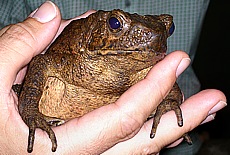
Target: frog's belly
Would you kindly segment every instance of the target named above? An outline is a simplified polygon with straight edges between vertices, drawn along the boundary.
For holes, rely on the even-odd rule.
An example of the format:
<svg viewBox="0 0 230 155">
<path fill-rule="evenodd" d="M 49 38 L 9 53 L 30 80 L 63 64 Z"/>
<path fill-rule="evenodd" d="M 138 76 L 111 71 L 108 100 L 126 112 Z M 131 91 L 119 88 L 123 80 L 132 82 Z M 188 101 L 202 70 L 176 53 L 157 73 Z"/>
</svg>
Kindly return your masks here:
<svg viewBox="0 0 230 155">
<path fill-rule="evenodd" d="M 42 96 L 39 103 L 39 111 L 43 114 L 47 116 L 54 117 L 66 120 L 73 118 L 79 117 L 93 110 L 105 105 L 115 102 L 125 90 L 123 90 L 123 86 L 121 85 L 122 92 L 116 93 L 112 93 L 109 91 L 105 91 L 105 94 L 99 94 L 94 91 L 82 88 L 83 87 L 67 84 L 57 78 L 53 77 L 49 77 L 45 85 Z M 130 75 L 128 81 L 129 81 L 128 85 L 131 86 L 144 78 L 148 72 L 152 68 L 150 67 L 140 71 L 135 74 Z"/>
<path fill-rule="evenodd" d="M 74 85 L 66 84 L 60 80 L 54 77 L 49 77 L 44 88 L 43 94 L 40 100 L 39 105 L 39 111 L 43 114 L 47 116 L 54 117 L 66 120 L 73 118 L 79 117 L 95 109 L 108 104 L 113 103 L 119 98 L 119 96 L 107 95 L 100 95 L 93 92 Z"/>
</svg>

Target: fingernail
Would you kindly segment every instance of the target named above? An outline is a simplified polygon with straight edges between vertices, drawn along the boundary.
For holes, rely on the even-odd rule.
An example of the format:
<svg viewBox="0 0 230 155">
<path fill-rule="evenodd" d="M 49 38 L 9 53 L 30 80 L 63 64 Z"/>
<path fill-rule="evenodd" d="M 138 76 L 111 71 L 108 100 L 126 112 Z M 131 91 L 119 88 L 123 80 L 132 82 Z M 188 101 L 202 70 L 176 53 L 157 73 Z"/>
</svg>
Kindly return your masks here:
<svg viewBox="0 0 230 155">
<path fill-rule="evenodd" d="M 227 103 L 223 101 L 219 101 L 209 112 L 208 114 L 210 115 L 211 114 L 215 113 L 226 106 L 227 106 Z"/>
<path fill-rule="evenodd" d="M 176 77 L 178 77 L 189 65 L 191 61 L 190 58 L 183 58 L 180 63 L 177 69 L 176 73 Z"/>
<path fill-rule="evenodd" d="M 54 3 L 51 2 L 51 1 L 47 1 L 41 5 L 38 9 L 34 11 L 35 12 L 31 14 L 31 17 L 42 23 L 45 23 L 50 21 L 55 18 L 57 14 L 57 10 L 54 4 Z"/>
<path fill-rule="evenodd" d="M 208 116 L 207 117 L 201 124 L 203 124 L 211 121 L 215 119 L 216 114 L 214 114 L 216 113 L 212 114 Z"/>
</svg>

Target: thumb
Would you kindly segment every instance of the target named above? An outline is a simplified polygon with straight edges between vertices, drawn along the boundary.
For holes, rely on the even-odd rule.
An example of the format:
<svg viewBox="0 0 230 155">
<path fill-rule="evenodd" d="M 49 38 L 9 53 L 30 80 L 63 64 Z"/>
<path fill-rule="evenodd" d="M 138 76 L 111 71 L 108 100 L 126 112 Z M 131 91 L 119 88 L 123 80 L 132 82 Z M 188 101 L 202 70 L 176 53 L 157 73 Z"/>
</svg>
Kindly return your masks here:
<svg viewBox="0 0 230 155">
<path fill-rule="evenodd" d="M 12 25 L 10 25 L 0 30 L 0 86 L 0 91 L 2 91 L 1 89 L 5 89 L 3 91 L 9 91 L 15 79 L 17 72 L 23 67 L 28 64 L 33 57 L 43 51 L 48 45 L 52 40 L 57 32 L 60 25 L 61 19 L 60 12 L 56 5 L 49 1 L 48 1 L 43 4 L 37 9 L 33 12 L 30 15 L 25 21 Z"/>
</svg>

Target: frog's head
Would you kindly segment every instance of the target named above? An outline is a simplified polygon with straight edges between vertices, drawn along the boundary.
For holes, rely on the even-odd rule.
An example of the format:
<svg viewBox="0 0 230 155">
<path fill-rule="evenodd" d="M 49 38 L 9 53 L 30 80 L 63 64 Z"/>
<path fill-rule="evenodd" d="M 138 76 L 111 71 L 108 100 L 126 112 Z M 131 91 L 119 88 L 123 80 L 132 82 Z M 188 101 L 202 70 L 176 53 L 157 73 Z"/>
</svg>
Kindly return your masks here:
<svg viewBox="0 0 230 155">
<path fill-rule="evenodd" d="M 87 43 L 86 48 L 93 53 L 104 55 L 129 55 L 133 58 L 144 60 L 152 60 L 158 61 L 164 57 L 166 52 L 167 46 L 167 38 L 173 33 L 174 29 L 174 25 L 172 16 L 167 14 L 157 15 L 146 15 L 144 16 L 136 14 L 132 14 L 125 12 L 121 10 L 115 10 L 111 11 L 99 11 L 89 17 L 88 23 L 91 23 L 91 29 L 89 30 Z"/>
<path fill-rule="evenodd" d="M 144 15 L 132 14 L 119 10 L 105 11 L 99 10 L 86 18 L 77 20 L 70 23 L 65 29 L 57 40 L 55 45 L 50 47 L 50 51 L 59 51 L 59 53 L 66 53 L 79 54 L 84 56 L 84 58 L 89 59 L 96 57 L 97 60 L 100 56 L 105 58 L 106 56 L 111 62 L 118 61 L 123 63 L 128 67 L 132 65 L 134 68 L 138 66 L 139 70 L 152 66 L 160 60 L 164 58 L 166 54 L 167 46 L 167 38 L 173 33 L 174 29 L 173 19 L 171 15 L 166 14 L 158 15 Z M 62 51 L 58 50 L 61 49 Z"/>
<path fill-rule="evenodd" d="M 174 27 L 171 15 L 164 14 L 162 15 L 146 15 L 144 16 L 136 14 L 132 14 L 119 10 L 114 10 L 110 11 L 97 11 L 96 13 L 92 14 L 86 18 L 73 21 L 68 25 L 49 50 L 51 52 L 55 52 L 71 54 L 76 54 L 77 56 L 72 58 L 77 59 L 76 63 L 81 62 L 79 68 L 83 86 L 89 89 L 97 89 L 104 93 L 113 92 L 121 93 L 126 90 L 132 85 L 144 77 L 152 66 L 165 57 L 167 46 L 167 38 L 173 33 Z M 98 85 L 91 85 L 95 83 Z"/>
</svg>

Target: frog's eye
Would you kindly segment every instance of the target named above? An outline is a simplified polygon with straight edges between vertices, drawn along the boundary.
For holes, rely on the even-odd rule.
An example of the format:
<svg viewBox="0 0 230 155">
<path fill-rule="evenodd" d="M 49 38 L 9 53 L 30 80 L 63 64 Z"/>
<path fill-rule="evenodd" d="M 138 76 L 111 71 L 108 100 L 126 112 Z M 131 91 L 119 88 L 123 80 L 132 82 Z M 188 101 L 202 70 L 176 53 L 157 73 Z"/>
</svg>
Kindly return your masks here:
<svg viewBox="0 0 230 155">
<path fill-rule="evenodd" d="M 172 24 L 169 30 L 169 35 L 171 36 L 173 33 L 175 29 L 175 25 L 172 21 Z"/>
<path fill-rule="evenodd" d="M 120 22 L 117 18 L 113 17 L 110 17 L 108 21 L 109 25 L 111 29 L 119 29 L 121 27 L 121 23 Z"/>
</svg>

